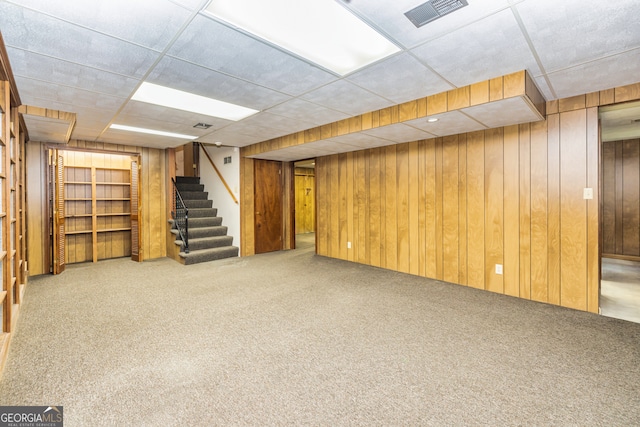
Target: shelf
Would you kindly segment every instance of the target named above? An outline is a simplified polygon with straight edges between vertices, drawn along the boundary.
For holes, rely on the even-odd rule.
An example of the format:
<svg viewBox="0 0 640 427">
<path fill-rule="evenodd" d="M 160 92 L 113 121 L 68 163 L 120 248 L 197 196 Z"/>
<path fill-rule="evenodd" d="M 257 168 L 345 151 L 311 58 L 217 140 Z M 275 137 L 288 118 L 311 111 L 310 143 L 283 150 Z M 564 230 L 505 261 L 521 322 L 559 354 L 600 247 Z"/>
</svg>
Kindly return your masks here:
<svg viewBox="0 0 640 427">
<path fill-rule="evenodd" d="M 91 234 L 92 232 L 92 230 L 84 230 L 80 231 L 65 231 L 65 235 L 69 235 L 84 234 Z"/>
<path fill-rule="evenodd" d="M 0 304 L 4 303 L 5 297 L 6 299 L 7 292 L 5 291 L 0 291 Z"/>
<path fill-rule="evenodd" d="M 121 186 L 130 186 L 130 183 L 128 182 L 96 182 L 96 185 L 104 185 Z"/>
<path fill-rule="evenodd" d="M 96 201 L 129 201 L 132 199 L 128 198 L 96 198 Z"/>
<path fill-rule="evenodd" d="M 92 217 L 92 214 L 75 214 L 71 215 L 65 215 L 65 218 L 83 218 Z"/>
<path fill-rule="evenodd" d="M 65 198 L 64 201 L 90 201 L 93 199 L 91 198 Z"/>
<path fill-rule="evenodd" d="M 65 185 L 70 184 L 87 185 L 91 185 L 92 184 L 91 182 L 79 181 L 64 181 L 64 182 Z"/>
<path fill-rule="evenodd" d="M 118 216 L 129 216 L 132 214 L 129 212 L 125 212 L 123 213 L 108 213 L 96 214 L 97 217 L 101 217 Z"/>
<path fill-rule="evenodd" d="M 103 229 L 98 229 L 97 232 L 112 232 L 127 231 L 131 231 L 131 227 L 124 227 L 126 228 L 121 228 Z"/>
</svg>

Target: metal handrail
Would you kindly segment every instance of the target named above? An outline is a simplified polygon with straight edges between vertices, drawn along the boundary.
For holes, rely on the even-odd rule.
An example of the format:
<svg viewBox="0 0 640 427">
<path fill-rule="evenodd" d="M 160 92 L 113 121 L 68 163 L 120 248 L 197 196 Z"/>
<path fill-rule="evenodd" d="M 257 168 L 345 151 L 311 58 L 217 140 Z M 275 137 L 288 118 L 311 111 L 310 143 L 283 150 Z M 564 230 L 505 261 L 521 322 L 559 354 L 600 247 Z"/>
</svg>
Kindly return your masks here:
<svg viewBox="0 0 640 427">
<path fill-rule="evenodd" d="M 172 177 L 174 196 L 172 200 L 172 206 L 171 215 L 177 228 L 184 247 L 184 252 L 189 254 L 188 229 L 188 210 L 179 192 L 175 178 Z"/>
<path fill-rule="evenodd" d="M 213 160 L 202 143 L 197 143 L 201 149 L 202 149 L 211 165 L 221 181 L 234 202 L 235 204 L 239 204 L 238 201 L 224 178 L 219 170 L 214 163 Z"/>
</svg>

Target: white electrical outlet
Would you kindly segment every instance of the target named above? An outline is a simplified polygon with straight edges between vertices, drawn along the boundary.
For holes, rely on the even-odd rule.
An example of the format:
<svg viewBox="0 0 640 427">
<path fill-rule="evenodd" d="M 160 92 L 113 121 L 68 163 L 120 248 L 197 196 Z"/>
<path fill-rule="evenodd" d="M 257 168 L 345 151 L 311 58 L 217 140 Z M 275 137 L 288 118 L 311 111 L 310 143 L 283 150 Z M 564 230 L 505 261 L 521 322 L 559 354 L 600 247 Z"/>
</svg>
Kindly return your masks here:
<svg viewBox="0 0 640 427">
<path fill-rule="evenodd" d="M 347 248 L 350 249 L 351 249 L 351 242 L 347 242 Z"/>
<path fill-rule="evenodd" d="M 586 200 L 592 200 L 593 198 L 593 188 L 584 188 L 583 197 Z"/>
<path fill-rule="evenodd" d="M 502 275 L 503 273 L 503 266 L 500 264 L 496 264 L 495 266 L 495 270 L 496 274 Z"/>
</svg>

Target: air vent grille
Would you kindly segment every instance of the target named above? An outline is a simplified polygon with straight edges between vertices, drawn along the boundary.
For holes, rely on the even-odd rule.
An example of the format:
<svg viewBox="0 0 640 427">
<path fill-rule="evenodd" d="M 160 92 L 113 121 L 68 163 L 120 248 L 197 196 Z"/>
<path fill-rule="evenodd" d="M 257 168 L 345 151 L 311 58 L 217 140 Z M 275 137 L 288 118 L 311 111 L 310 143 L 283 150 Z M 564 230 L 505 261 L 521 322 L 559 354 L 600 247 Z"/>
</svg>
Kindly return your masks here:
<svg viewBox="0 0 640 427">
<path fill-rule="evenodd" d="M 467 0 L 431 0 L 412 9 L 404 14 L 417 28 L 418 28 L 445 15 L 468 5 Z"/>
</svg>

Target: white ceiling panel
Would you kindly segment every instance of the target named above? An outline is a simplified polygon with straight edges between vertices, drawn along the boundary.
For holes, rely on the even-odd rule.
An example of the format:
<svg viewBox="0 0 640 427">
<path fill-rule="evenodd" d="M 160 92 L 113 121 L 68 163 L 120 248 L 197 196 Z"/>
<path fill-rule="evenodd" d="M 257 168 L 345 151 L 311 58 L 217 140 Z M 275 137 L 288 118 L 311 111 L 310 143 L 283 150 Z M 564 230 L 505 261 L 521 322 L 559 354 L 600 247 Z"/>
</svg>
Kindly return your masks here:
<svg viewBox="0 0 640 427">
<path fill-rule="evenodd" d="M 9 0 L 9 2 L 44 13 L 81 26 L 137 44 L 142 46 L 161 51 L 166 47 L 171 40 L 173 34 L 186 22 L 190 15 L 188 10 L 167 0 L 112 0 L 99 2 L 82 0 L 67 0 L 63 2 L 57 2 L 49 0 Z"/>
<path fill-rule="evenodd" d="M 129 101 L 121 112 L 121 115 L 134 117 L 151 118 L 158 120 L 167 122 L 180 123 L 184 125 L 193 126 L 199 123 L 204 123 L 212 125 L 208 132 L 211 132 L 224 127 L 234 122 L 227 120 L 218 118 L 175 109 L 168 109 L 164 107 L 136 101 Z"/>
<path fill-rule="evenodd" d="M 425 1 L 415 0 L 399 0 L 391 2 L 382 0 L 356 1 L 349 3 L 348 7 L 374 24 L 404 47 L 411 48 L 425 41 L 433 39 L 463 26 L 477 21 L 486 16 L 508 7 L 508 0 L 468 0 L 468 6 L 429 23 L 421 28 L 416 28 L 403 13 L 407 12 Z M 515 4 L 518 0 L 511 2 Z"/>
<path fill-rule="evenodd" d="M 128 97 L 137 84 L 138 80 L 124 76 L 73 63 L 18 49 L 8 47 L 7 50 L 9 54 L 14 75 L 38 81 L 79 88 L 93 92 L 121 97 Z M 18 90 L 22 92 L 22 85 Z M 73 99 L 66 100 L 71 103 Z"/>
<path fill-rule="evenodd" d="M 419 59 L 429 64 L 435 71 L 444 76 L 456 86 L 463 86 L 525 69 L 536 75 L 541 73 L 534 56 L 529 47 L 511 10 L 507 9 L 422 45 L 412 50 Z"/>
<path fill-rule="evenodd" d="M 326 107 L 332 109 L 351 115 L 356 115 L 375 110 L 385 108 L 394 104 L 393 101 L 388 100 L 361 88 L 345 80 L 340 80 L 301 96 L 304 99 Z"/>
<path fill-rule="evenodd" d="M 120 114 L 114 122 L 115 124 L 136 127 L 174 133 L 178 133 L 186 135 L 191 135 L 197 137 L 203 136 L 211 132 L 209 130 L 192 128 L 194 127 L 190 124 L 186 123 L 178 123 L 173 121 L 169 122 L 148 117 L 142 117 L 134 115 Z"/>
<path fill-rule="evenodd" d="M 134 77 L 143 77 L 159 56 L 157 52 L 95 32 L 31 10 L 22 8 L 12 4 L 0 2 L 1 27 L 5 42 L 8 46 L 46 55 L 67 61 L 113 72 L 117 74 Z"/>
<path fill-rule="evenodd" d="M 228 74 L 268 88 L 292 95 L 297 95 L 314 89 L 338 78 L 337 77 L 254 38 L 232 29 L 212 19 L 199 14 L 175 43 L 169 53 L 174 56 L 210 69 Z"/>
<path fill-rule="evenodd" d="M 551 73 L 548 76 L 559 98 L 568 97 L 600 90 L 611 87 L 622 86 L 638 82 L 640 78 L 640 47 L 627 52 Z M 603 82 L 607 82 L 607 88 L 603 87 Z"/>
<path fill-rule="evenodd" d="M 242 147 L 263 141 L 262 137 L 240 134 L 236 132 L 222 130 L 213 132 L 199 138 L 198 141 L 208 143 L 222 142 L 223 144 L 238 147 Z"/>
<path fill-rule="evenodd" d="M 288 100 L 290 96 L 217 72 L 183 61 L 168 57 L 165 57 L 148 77 L 147 81 L 156 84 L 216 99 L 259 110 L 263 110 Z"/>
<path fill-rule="evenodd" d="M 351 75 L 346 79 L 365 89 L 391 100 L 396 103 L 402 103 L 433 94 L 443 92 L 453 88 L 453 86 L 449 84 L 439 76 L 430 70 L 408 53 L 403 53 L 386 59 Z"/>
<path fill-rule="evenodd" d="M 401 143 L 433 138 L 435 135 L 420 129 L 415 128 L 402 123 L 398 123 L 367 130 L 362 132 L 362 133 L 380 138 L 386 139 L 397 143 Z"/>
<path fill-rule="evenodd" d="M 140 146 L 154 148 L 162 148 L 177 147 L 185 144 L 186 140 L 177 138 L 173 138 L 154 135 L 149 135 L 141 133 L 122 131 L 121 130 L 109 129 L 100 139 L 101 142 L 116 143 L 116 144 Z"/>
<path fill-rule="evenodd" d="M 249 117 L 243 120 L 243 125 L 257 126 L 257 127 L 273 129 L 282 135 L 286 135 L 295 132 L 308 129 L 314 127 L 313 123 L 302 120 L 289 118 L 282 116 L 264 112 Z"/>
<path fill-rule="evenodd" d="M 198 10 L 199 10 L 205 6 L 211 0 L 168 0 L 171 1 L 171 2 L 186 8 L 193 11 Z"/>
<path fill-rule="evenodd" d="M 422 130 L 434 135 L 439 136 L 453 135 L 455 134 L 480 130 L 485 129 L 486 127 L 459 111 L 453 111 L 445 113 L 429 116 L 429 118 L 438 119 L 436 122 L 428 122 L 426 118 L 421 118 L 403 122 L 403 123 Z"/>
<path fill-rule="evenodd" d="M 267 112 L 293 119 L 306 121 L 312 124 L 312 126 L 319 126 L 351 117 L 348 114 L 334 110 L 303 100 L 299 98 L 295 98 L 268 109 Z"/>
<path fill-rule="evenodd" d="M 531 105 L 521 97 L 515 97 L 479 105 L 462 109 L 460 111 L 476 120 L 489 128 L 493 128 L 522 123 L 535 122 L 543 119 L 538 111 Z"/>
<path fill-rule="evenodd" d="M 333 137 L 328 140 L 351 146 L 358 147 L 361 149 L 371 148 L 389 145 L 394 144 L 394 142 L 387 139 L 382 138 L 374 136 L 364 133 L 354 133 Z"/>
<path fill-rule="evenodd" d="M 43 142 L 60 143 L 64 143 L 66 142 L 65 138 L 69 128 L 69 122 L 36 116 L 30 115 L 24 115 L 25 123 L 27 125 L 27 129 L 34 129 L 29 131 L 29 135 L 32 140 Z"/>
<path fill-rule="evenodd" d="M 640 15 L 640 2 L 636 0 L 620 0 L 607 2 L 576 0 L 527 0 L 516 6 L 531 40 L 547 72 L 552 72 L 614 54 L 620 53 L 640 46 L 638 23 Z"/>
</svg>

